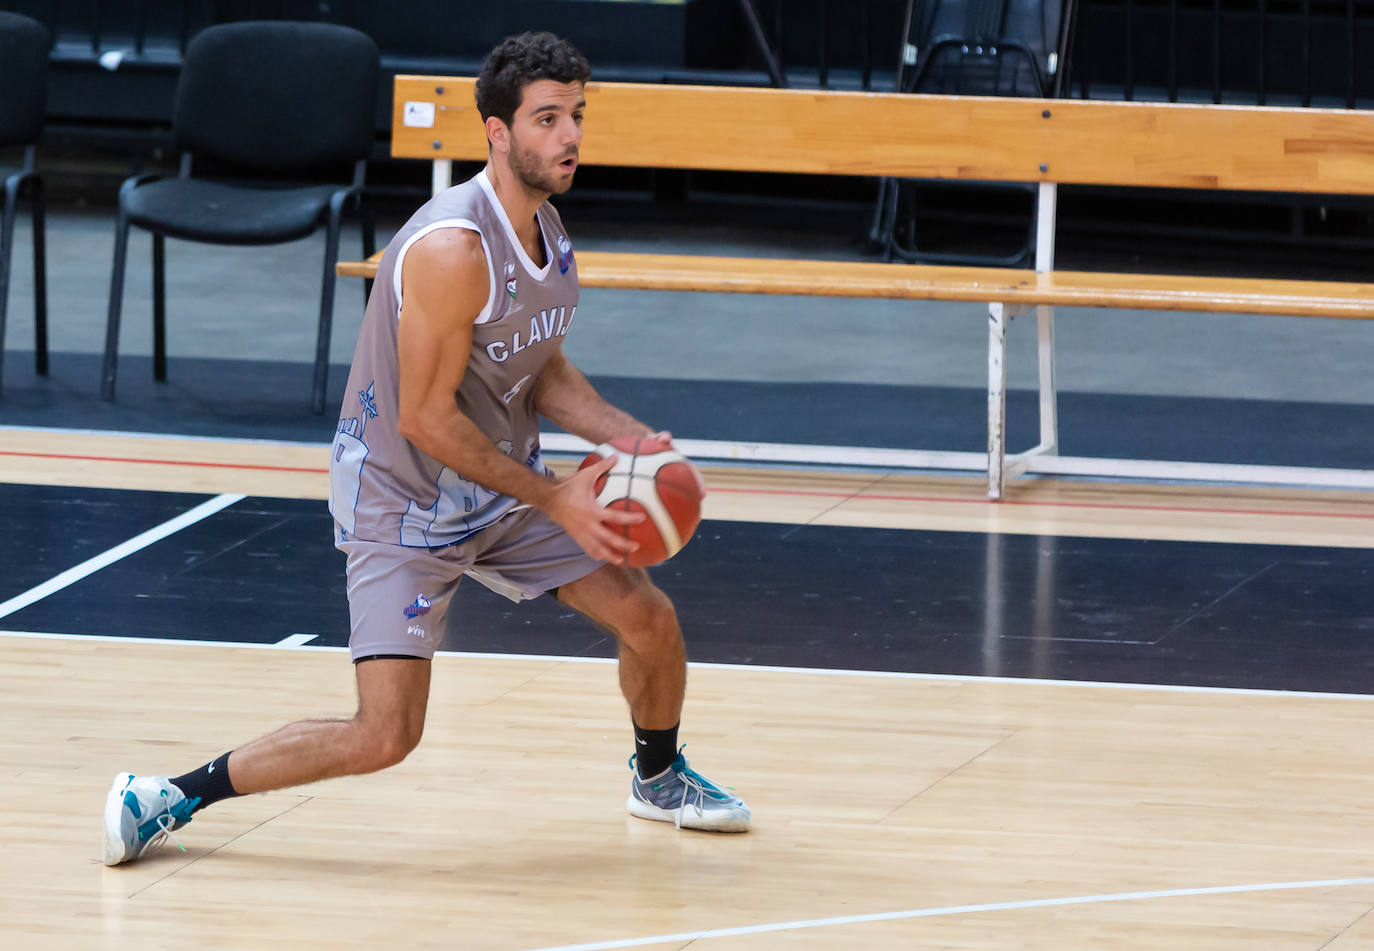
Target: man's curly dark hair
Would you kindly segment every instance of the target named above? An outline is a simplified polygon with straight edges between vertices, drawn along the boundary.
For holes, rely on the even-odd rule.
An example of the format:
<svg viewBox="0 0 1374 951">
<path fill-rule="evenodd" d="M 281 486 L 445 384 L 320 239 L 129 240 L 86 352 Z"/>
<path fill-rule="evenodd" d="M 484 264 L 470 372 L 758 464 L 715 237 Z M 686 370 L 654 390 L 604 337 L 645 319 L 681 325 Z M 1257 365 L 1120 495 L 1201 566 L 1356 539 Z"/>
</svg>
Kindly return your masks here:
<svg viewBox="0 0 1374 951">
<path fill-rule="evenodd" d="M 476 105 L 483 120 L 495 115 L 509 126 L 522 100 L 524 87 L 539 80 L 548 79 L 559 83 L 586 82 L 590 75 L 590 67 L 584 56 L 567 41 L 548 32 L 527 32 L 506 38 L 488 54 L 477 77 L 475 93 Z"/>
</svg>

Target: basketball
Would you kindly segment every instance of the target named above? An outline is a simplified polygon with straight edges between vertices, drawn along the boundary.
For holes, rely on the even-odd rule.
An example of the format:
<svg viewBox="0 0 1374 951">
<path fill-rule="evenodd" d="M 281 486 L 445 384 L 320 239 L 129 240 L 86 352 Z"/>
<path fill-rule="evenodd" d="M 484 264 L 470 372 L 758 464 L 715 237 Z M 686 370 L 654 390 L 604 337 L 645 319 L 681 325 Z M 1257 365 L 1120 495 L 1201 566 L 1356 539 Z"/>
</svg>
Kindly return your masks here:
<svg viewBox="0 0 1374 951">
<path fill-rule="evenodd" d="M 650 438 L 623 436 L 599 446 L 584 458 L 581 469 L 614 455 L 618 457 L 615 467 L 596 481 L 597 500 L 602 505 L 645 514 L 644 522 L 617 528 L 628 538 L 638 543 L 639 547 L 627 556 L 627 564 L 642 567 L 657 565 L 676 554 L 690 539 L 700 520 L 703 491 L 693 464 L 669 444 Z"/>
</svg>

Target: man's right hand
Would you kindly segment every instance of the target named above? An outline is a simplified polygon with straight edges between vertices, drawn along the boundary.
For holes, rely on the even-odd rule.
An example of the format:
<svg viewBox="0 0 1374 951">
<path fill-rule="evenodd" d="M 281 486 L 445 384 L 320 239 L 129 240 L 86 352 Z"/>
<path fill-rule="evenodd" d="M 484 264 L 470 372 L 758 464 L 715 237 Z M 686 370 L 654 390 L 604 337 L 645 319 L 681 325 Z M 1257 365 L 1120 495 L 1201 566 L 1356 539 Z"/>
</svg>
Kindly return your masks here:
<svg viewBox="0 0 1374 951">
<path fill-rule="evenodd" d="M 636 524 L 644 520 L 643 514 L 605 508 L 597 502 L 595 482 L 614 467 L 618 457 L 613 455 L 555 482 L 549 501 L 544 508 L 549 517 L 568 531 L 571 537 L 593 558 L 615 564 L 624 564 L 626 556 L 638 548 L 638 543 L 626 538 L 617 527 Z"/>
</svg>

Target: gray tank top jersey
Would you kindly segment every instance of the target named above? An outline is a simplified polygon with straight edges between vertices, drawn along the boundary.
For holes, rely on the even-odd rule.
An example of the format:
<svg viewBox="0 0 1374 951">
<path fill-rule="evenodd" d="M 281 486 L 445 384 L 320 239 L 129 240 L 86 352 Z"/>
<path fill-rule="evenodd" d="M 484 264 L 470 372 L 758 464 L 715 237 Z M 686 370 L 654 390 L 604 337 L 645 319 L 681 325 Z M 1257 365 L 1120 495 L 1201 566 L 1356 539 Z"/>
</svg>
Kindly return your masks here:
<svg viewBox="0 0 1374 951">
<path fill-rule="evenodd" d="M 331 455 L 330 513 L 350 537 L 409 546 L 432 547 L 454 543 L 496 521 L 518 504 L 516 500 L 476 484 L 420 450 L 399 434 L 397 422 L 398 369 L 397 336 L 400 316 L 402 260 L 415 241 L 434 230 L 457 227 L 480 233 L 491 273 L 491 290 L 485 307 L 477 319 L 468 366 L 456 395 L 458 406 L 503 453 L 542 473 L 538 421 L 533 402 L 534 386 L 547 360 L 557 352 L 572 322 L 578 299 L 577 271 L 570 244 L 558 214 L 547 201 L 536 211 L 544 242 L 545 268 L 535 266 L 521 245 L 484 171 L 468 182 L 446 190 L 421 207 L 391 241 L 382 257 L 362 324 Z"/>
</svg>

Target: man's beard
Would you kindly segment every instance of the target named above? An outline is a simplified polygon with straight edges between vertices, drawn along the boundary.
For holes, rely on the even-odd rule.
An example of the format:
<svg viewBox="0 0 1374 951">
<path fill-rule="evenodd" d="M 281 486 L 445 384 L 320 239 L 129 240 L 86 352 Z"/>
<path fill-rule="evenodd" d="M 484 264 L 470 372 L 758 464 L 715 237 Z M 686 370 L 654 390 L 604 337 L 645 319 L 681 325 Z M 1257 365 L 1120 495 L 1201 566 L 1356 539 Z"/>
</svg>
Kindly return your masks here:
<svg viewBox="0 0 1374 951">
<path fill-rule="evenodd" d="M 571 186 L 571 177 L 564 182 L 554 178 L 552 173 L 541 167 L 541 158 L 531 150 L 525 150 L 520 147 L 517 140 L 512 135 L 512 147 L 510 155 L 510 166 L 524 187 L 533 192 L 543 192 L 553 194 L 562 194 Z"/>
</svg>

